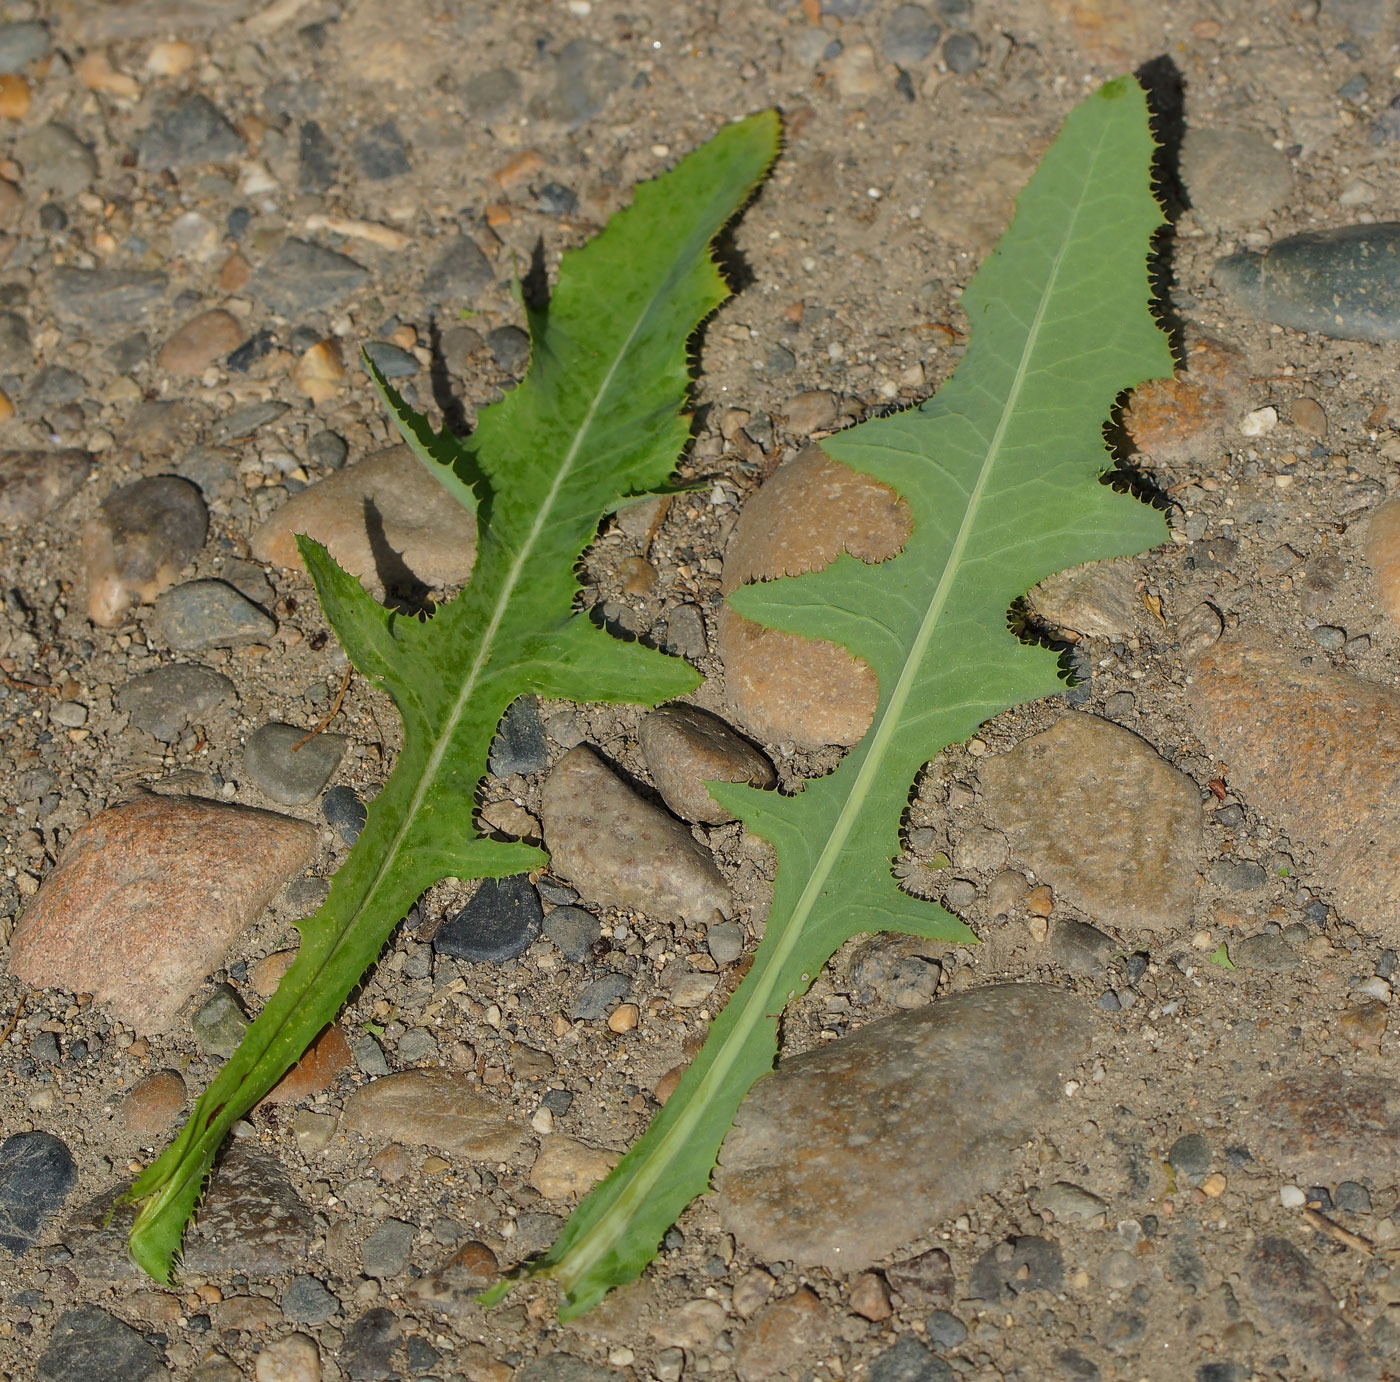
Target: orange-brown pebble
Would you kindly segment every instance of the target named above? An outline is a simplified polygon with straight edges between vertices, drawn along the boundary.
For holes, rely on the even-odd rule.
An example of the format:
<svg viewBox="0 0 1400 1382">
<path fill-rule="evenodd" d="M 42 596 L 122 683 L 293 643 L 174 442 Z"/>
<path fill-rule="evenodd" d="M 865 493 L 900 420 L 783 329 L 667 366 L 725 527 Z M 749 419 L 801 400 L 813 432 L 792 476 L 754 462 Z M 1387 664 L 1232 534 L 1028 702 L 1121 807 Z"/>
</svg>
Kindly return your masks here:
<svg viewBox="0 0 1400 1382">
<path fill-rule="evenodd" d="M 526 149 L 516 154 L 492 175 L 493 180 L 505 191 L 529 180 L 543 165 L 544 161 L 542 156 L 536 149 Z"/>
<path fill-rule="evenodd" d="M 291 380 L 296 389 L 318 404 L 328 401 L 338 392 L 346 371 L 335 340 L 326 339 L 310 347 L 298 360 L 292 371 Z"/>
<path fill-rule="evenodd" d="M 295 960 L 297 952 L 289 949 L 275 952 L 256 961 L 249 967 L 249 980 L 256 993 L 263 998 L 271 997 L 283 977 Z"/>
<path fill-rule="evenodd" d="M 654 1096 L 660 1106 L 665 1104 L 678 1085 L 686 1069 L 686 1065 L 678 1065 L 667 1071 L 657 1082 L 653 1091 Z"/>
<path fill-rule="evenodd" d="M 119 1114 L 121 1122 L 127 1131 L 143 1137 L 153 1137 L 165 1134 L 183 1109 L 187 1098 L 187 1089 L 181 1076 L 175 1071 L 163 1070 L 151 1074 L 135 1084 L 122 1101 Z"/>
<path fill-rule="evenodd" d="M 325 1031 L 265 1098 L 264 1104 L 295 1103 L 328 1086 L 339 1072 L 353 1064 L 353 1055 L 342 1028 L 338 1025 L 333 1025 Z"/>
<path fill-rule="evenodd" d="M 874 1323 L 890 1318 L 892 1310 L 888 1288 L 882 1277 L 876 1272 L 867 1272 L 858 1277 L 851 1287 L 849 1298 L 850 1307 L 854 1313 Z"/>
<path fill-rule="evenodd" d="M 1045 918 L 1049 916 L 1053 908 L 1053 893 L 1051 887 L 1042 884 L 1030 889 L 1026 896 L 1026 908 L 1034 916 Z"/>
<path fill-rule="evenodd" d="M 621 1034 L 630 1031 L 636 1027 L 640 1016 L 640 1011 L 637 1005 L 632 1003 L 622 1003 L 608 1018 L 608 1027 L 615 1033 Z"/>
<path fill-rule="evenodd" d="M 29 113 L 32 99 L 29 83 L 23 76 L 12 73 L 0 74 L 0 118 L 21 120 Z"/>
</svg>

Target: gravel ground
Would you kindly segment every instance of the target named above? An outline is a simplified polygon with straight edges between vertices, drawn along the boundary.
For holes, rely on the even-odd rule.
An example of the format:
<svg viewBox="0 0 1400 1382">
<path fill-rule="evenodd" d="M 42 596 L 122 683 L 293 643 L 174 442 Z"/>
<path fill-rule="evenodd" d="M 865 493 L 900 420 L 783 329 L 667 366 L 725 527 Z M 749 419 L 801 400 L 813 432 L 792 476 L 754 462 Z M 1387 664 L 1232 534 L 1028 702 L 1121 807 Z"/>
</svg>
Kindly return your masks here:
<svg viewBox="0 0 1400 1382">
<path fill-rule="evenodd" d="M 1312 302 L 1337 340 L 1273 303 L 1257 320 L 1216 262 L 1314 228 L 1398 220 L 1395 16 L 1381 0 L 1259 6 L 1095 0 L 770 0 L 765 6 L 203 1 L 0 3 L 0 636 L 3 838 L 0 915 L 0 1377 L 549 1380 L 697 1377 L 861 1379 L 1385 1377 L 1398 1373 L 1400 1102 L 1386 1020 L 1399 931 L 1391 905 L 1399 573 L 1382 510 L 1399 457 L 1391 366 L 1400 308 L 1384 254 L 1347 270 L 1380 322 L 1342 331 L 1355 301 Z M 548 1245 L 579 1189 L 641 1133 L 760 930 L 772 861 L 737 825 L 696 826 L 734 900 L 730 924 L 650 916 L 545 878 L 487 894 L 449 881 L 425 897 L 296 1084 L 242 1123 L 172 1290 L 125 1268 L 103 1199 L 148 1161 L 266 996 L 399 747 L 393 708 L 347 668 L 303 574 L 276 561 L 264 525 L 290 501 L 394 441 L 353 358 L 363 343 L 435 419 L 465 427 L 524 367 L 512 272 L 585 240 L 649 178 L 737 114 L 778 106 L 787 149 L 724 249 L 741 290 L 704 328 L 688 494 L 609 522 L 583 565 L 586 597 L 612 625 L 686 654 L 710 679 L 698 703 L 734 720 L 713 638 L 725 548 L 747 497 L 813 435 L 927 396 L 962 354 L 960 295 L 1069 108 L 1103 78 L 1142 67 L 1166 117 L 1170 300 L 1184 376 L 1129 411 L 1124 456 L 1170 503 L 1171 543 L 1029 604 L 1030 632 L 1055 637 L 1081 681 L 1065 695 L 1006 714 L 931 764 L 916 793 L 903 865 L 911 889 L 943 897 L 980 935 L 975 949 L 867 937 L 848 944 L 783 1024 L 783 1054 L 835 1051 L 852 1032 L 1009 981 L 1033 982 L 1071 1004 L 989 1054 L 947 1047 L 968 1077 L 962 1101 L 862 1106 L 893 1150 L 843 1162 L 798 1208 L 845 1200 L 847 1219 L 876 1222 L 928 1168 L 979 1172 L 856 1270 L 835 1270 L 764 1234 L 736 1188 L 691 1206 L 642 1282 L 565 1327 L 549 1286 L 529 1286 L 489 1314 L 470 1300 L 492 1272 Z M 21 957 L 17 924 L 80 826 L 129 801 L 150 817 L 95 864 L 211 899 L 135 1007 L 102 997 L 104 955 L 84 982 L 16 977 L 73 956 Z M 500 741 L 486 798 L 509 834 L 537 831 L 550 769 L 577 744 L 595 745 L 655 805 L 659 778 L 635 709 L 544 703 Z M 365 578 L 410 608 L 461 577 L 464 539 L 448 517 Z M 255 865 L 215 839 L 200 802 L 281 812 L 279 864 Z M 783 787 L 832 766 L 838 751 L 757 735 Z M 196 842 L 189 877 L 141 874 L 149 839 L 182 829 Z M 70 917 L 158 928 L 126 895 L 73 896 Z M 1065 1040 L 1047 1087 L 1032 1088 L 1016 1043 Z M 1097 717 L 1091 741 L 1052 737 L 1068 709 Z M 308 762 L 284 749 L 335 709 Z M 378 1078 L 416 1072 L 391 1100 L 361 1103 Z M 175 684 L 135 682 L 173 664 L 200 666 Z M 354 529 L 354 495 L 331 518 Z"/>
</svg>

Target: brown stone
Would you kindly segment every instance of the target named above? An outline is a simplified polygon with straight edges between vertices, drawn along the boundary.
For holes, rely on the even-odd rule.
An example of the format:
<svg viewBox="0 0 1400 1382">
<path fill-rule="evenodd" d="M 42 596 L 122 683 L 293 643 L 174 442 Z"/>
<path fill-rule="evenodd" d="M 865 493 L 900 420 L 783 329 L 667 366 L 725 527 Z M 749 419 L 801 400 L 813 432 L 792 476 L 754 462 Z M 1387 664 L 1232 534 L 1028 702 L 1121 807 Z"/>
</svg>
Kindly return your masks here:
<svg viewBox="0 0 1400 1382">
<path fill-rule="evenodd" d="M 352 1067 L 355 1059 L 343 1029 L 334 1023 L 322 1033 L 300 1059 L 264 1098 L 262 1104 L 296 1103 L 329 1086 L 341 1071 Z"/>
<path fill-rule="evenodd" d="M 529 1183 L 547 1199 L 566 1199 L 584 1193 L 608 1174 L 619 1159 L 620 1154 L 607 1149 L 594 1147 L 571 1137 L 557 1134 L 545 1139 L 540 1153 L 530 1171 Z"/>
<path fill-rule="evenodd" d="M 659 921 L 709 922 L 716 911 L 728 916 L 732 909 L 732 895 L 710 856 L 682 824 L 632 791 L 586 745 L 573 748 L 552 768 L 543 791 L 543 826 L 553 871 L 597 903 L 639 910 Z"/>
<path fill-rule="evenodd" d="M 0 451 L 0 527 L 13 528 L 43 518 L 58 508 L 79 490 L 93 469 L 93 459 L 86 451 L 74 449 L 51 451 L 17 450 Z"/>
<path fill-rule="evenodd" d="M 448 1314 L 467 1307 L 480 1292 L 494 1282 L 499 1275 L 499 1266 L 494 1253 L 482 1242 L 471 1240 L 459 1247 L 432 1272 L 413 1282 L 408 1289 L 409 1299 Z"/>
<path fill-rule="evenodd" d="M 145 1077 L 128 1091 L 119 1108 L 120 1122 L 127 1131 L 145 1138 L 165 1137 L 170 1133 L 179 1115 L 184 1111 L 188 1091 L 182 1078 L 176 1071 L 162 1070 Z"/>
<path fill-rule="evenodd" d="M 264 999 L 270 998 L 275 992 L 281 980 L 296 959 L 297 951 L 289 949 L 275 952 L 256 961 L 249 968 L 249 980 L 255 992 Z"/>
<path fill-rule="evenodd" d="M 811 1366 L 831 1343 L 831 1325 L 826 1308 L 810 1289 L 803 1286 L 791 1296 L 767 1306 L 756 1316 L 740 1340 L 734 1354 L 735 1370 L 741 1382 L 764 1382 L 773 1377 L 810 1370 Z"/>
<path fill-rule="evenodd" d="M 1375 577 L 1379 602 L 1394 624 L 1400 625 L 1400 499 L 1392 499 L 1383 503 L 1371 513 L 1365 525 L 1364 552 Z"/>
<path fill-rule="evenodd" d="M 712 824 L 731 822 L 735 817 L 710 796 L 706 782 L 744 783 L 766 789 L 776 784 L 776 774 L 770 761 L 717 716 L 693 706 L 676 704 L 660 707 L 642 719 L 637 736 L 653 781 L 668 806 L 684 819 Z"/>
<path fill-rule="evenodd" d="M 1149 381 L 1133 392 L 1123 414 L 1123 423 L 1138 449 L 1168 467 L 1193 464 L 1231 426 L 1243 405 L 1249 374 L 1243 354 L 1232 346 L 1194 330 L 1187 336 L 1186 365 L 1171 379 Z"/>
<path fill-rule="evenodd" d="M 256 559 L 291 569 L 302 566 L 294 535 L 305 532 L 324 544 L 340 565 L 380 595 L 388 588 L 396 592 L 413 578 L 433 589 L 460 584 L 470 573 L 476 551 L 476 518 L 455 502 L 405 446 L 397 446 L 338 471 L 297 494 L 272 515 L 253 535 L 252 549 Z"/>
<path fill-rule="evenodd" d="M 1317 878 L 1331 888 L 1333 905 L 1349 920 L 1391 940 L 1400 940 L 1400 915 L 1394 906 L 1394 880 L 1400 873 L 1400 694 L 1390 688 L 1331 668 L 1318 659 L 1308 666 L 1288 653 L 1258 642 L 1238 638 L 1219 641 L 1195 662 L 1187 698 L 1199 737 L 1221 762 L 1228 785 L 1301 844 L 1313 849 Z"/>
<path fill-rule="evenodd" d="M 340 1126 L 376 1140 L 396 1140 L 411 1145 L 430 1146 L 477 1161 L 496 1162 L 511 1160 L 529 1139 L 523 1129 L 509 1118 L 505 1109 L 472 1087 L 464 1073 L 437 1069 L 408 1071 L 378 1078 L 347 1096 Z"/>
<path fill-rule="evenodd" d="M 878 1322 L 890 1318 L 893 1313 L 888 1289 L 883 1278 L 877 1273 L 868 1272 L 860 1275 L 851 1285 L 849 1296 L 850 1307 L 854 1313 L 872 1322 Z"/>
<path fill-rule="evenodd" d="M 1143 739 L 1118 725 L 1088 714 L 1069 712 L 1048 730 L 1027 739 L 1006 754 L 982 760 L 978 767 L 988 813 L 1010 836 L 1014 855 L 1053 887 L 1055 894 L 1079 906 L 1094 919 L 1140 930 L 1185 926 L 1192 914 L 1202 847 L 1202 812 L 1199 790 L 1191 779 L 1164 761 Z"/>
<path fill-rule="evenodd" d="M 187 321 L 166 340 L 157 355 L 156 365 L 166 372 L 186 377 L 197 377 L 217 360 L 233 351 L 243 340 L 243 328 L 235 317 L 221 309 L 213 309 L 199 314 Z"/>
<path fill-rule="evenodd" d="M 74 834 L 14 932 L 10 961 L 12 971 L 27 982 L 94 994 L 120 1019 L 147 1033 L 165 1027 L 247 924 L 257 918 L 277 891 L 309 862 L 317 843 L 314 826 L 270 812 L 187 797 L 150 796 L 103 811 Z"/>
<path fill-rule="evenodd" d="M 341 388 L 346 372 L 337 342 L 332 338 L 314 344 L 303 353 L 293 368 L 291 378 L 294 387 L 317 404 L 328 402 Z"/>
<path fill-rule="evenodd" d="M 1137 0 L 1047 0 L 1049 11 L 1076 36 L 1086 52 L 1093 60 L 1114 70 L 1135 66 L 1162 50 L 1164 42 L 1162 22 L 1156 9 L 1142 4 Z"/>
<path fill-rule="evenodd" d="M 1090 563 L 1058 572 L 1029 591 L 1028 602 L 1036 615 L 1049 627 L 1090 637 L 1121 638 L 1132 634 L 1144 609 L 1138 593 L 1136 564 L 1130 558 Z"/>
<path fill-rule="evenodd" d="M 887 486 L 835 462 L 813 446 L 782 465 L 745 505 L 726 552 L 721 586 L 728 595 L 744 583 L 823 569 L 843 551 L 870 563 L 898 553 L 911 532 L 912 521 L 906 503 Z M 716 628 L 717 646 L 725 671 L 726 694 L 742 725 L 765 742 L 789 742 L 804 748 L 856 743 L 870 726 L 878 696 L 878 684 L 869 666 L 834 643 L 765 628 L 740 616 L 726 604 L 721 608 Z"/>
<path fill-rule="evenodd" d="M 856 1034 L 783 1061 L 747 1095 L 721 1152 L 716 1182 L 722 1222 L 758 1258 L 857 1272 L 882 1259 L 908 1240 L 962 1211 L 1009 1175 L 1018 1143 L 1043 1122 L 1059 1099 L 1062 1079 L 1087 1047 L 1093 1018 L 1075 996 L 1037 985 L 999 984 L 968 990 L 913 1011 L 869 1023 Z"/>
<path fill-rule="evenodd" d="M 1400 1083 L 1377 1076 L 1309 1073 L 1275 1079 L 1242 1106 L 1241 1127 L 1247 1131 L 1250 1147 L 1256 1156 L 1304 1183 L 1333 1185 L 1342 1180 L 1355 1179 L 1383 1183 L 1400 1172 Z"/>
</svg>

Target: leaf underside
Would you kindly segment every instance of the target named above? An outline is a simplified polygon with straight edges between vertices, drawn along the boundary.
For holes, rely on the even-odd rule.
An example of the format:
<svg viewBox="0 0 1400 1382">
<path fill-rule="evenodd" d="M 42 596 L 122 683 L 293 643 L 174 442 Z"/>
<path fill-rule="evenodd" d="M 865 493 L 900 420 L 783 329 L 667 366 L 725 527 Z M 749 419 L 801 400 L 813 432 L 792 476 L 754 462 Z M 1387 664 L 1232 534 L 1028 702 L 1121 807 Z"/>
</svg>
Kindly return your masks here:
<svg viewBox="0 0 1400 1382">
<path fill-rule="evenodd" d="M 577 1315 L 641 1272 L 686 1204 L 706 1191 L 720 1145 L 746 1092 L 774 1063 L 779 1016 L 786 1002 L 803 992 L 835 949 L 859 932 L 898 931 L 951 940 L 972 938 L 957 917 L 899 891 L 891 862 L 914 780 L 924 762 L 1006 708 L 1060 690 L 1054 654 L 1019 642 L 1007 632 L 1007 609 L 1034 584 L 1064 567 L 1142 552 L 1167 536 L 1162 516 L 1101 482 L 1109 463 L 1101 428 L 1120 392 L 1173 370 L 1169 347 L 1149 312 L 1147 247 L 1162 218 L 1149 183 L 1153 146 L 1143 91 L 1124 77 L 1108 84 L 1074 111 L 1018 202 L 1015 220 L 961 299 L 971 327 L 968 351 L 941 392 L 918 408 L 861 424 L 822 443 L 828 455 L 893 487 L 910 505 L 914 532 L 901 554 L 876 566 L 843 555 L 823 571 L 742 588 L 730 600 L 741 615 L 791 632 L 841 643 L 867 661 L 878 675 L 880 694 L 872 728 L 834 772 L 789 798 L 730 784 L 711 786 L 712 795 L 776 848 L 778 871 L 767 929 L 748 974 L 711 1029 L 707 1042 L 643 1137 L 580 1205 L 549 1252 L 525 1270 L 555 1278 L 564 1292 L 563 1317 Z"/>
<path fill-rule="evenodd" d="M 474 799 L 498 723 L 510 703 L 523 694 L 597 701 L 652 703 L 692 691 L 700 678 L 686 663 L 633 643 L 618 642 L 573 609 L 576 565 L 604 513 L 665 483 L 687 442 L 688 342 L 697 326 L 728 294 L 710 253 L 710 243 L 746 200 L 777 152 L 779 121 L 771 110 L 730 125 L 661 178 L 637 188 L 634 201 L 591 243 L 564 256 L 550 302 L 527 310 L 532 352 L 523 384 L 480 413 L 478 427 L 467 440 L 433 433 L 371 369 L 408 445 L 451 496 L 478 514 L 477 557 L 469 587 L 423 622 L 384 609 L 316 541 L 297 539 L 326 614 L 358 671 L 391 696 L 404 722 L 404 745 L 392 775 L 368 809 L 367 823 L 317 913 L 300 924 L 302 942 L 297 959 L 169 1147 L 134 1183 L 128 1197 L 142 1204 L 129 1238 L 132 1257 L 150 1275 L 165 1282 L 215 1154 L 232 1124 L 265 1095 L 338 1011 L 418 896 L 445 877 L 482 878 L 524 872 L 547 862 L 540 849 L 480 836 L 474 825 Z"/>
</svg>

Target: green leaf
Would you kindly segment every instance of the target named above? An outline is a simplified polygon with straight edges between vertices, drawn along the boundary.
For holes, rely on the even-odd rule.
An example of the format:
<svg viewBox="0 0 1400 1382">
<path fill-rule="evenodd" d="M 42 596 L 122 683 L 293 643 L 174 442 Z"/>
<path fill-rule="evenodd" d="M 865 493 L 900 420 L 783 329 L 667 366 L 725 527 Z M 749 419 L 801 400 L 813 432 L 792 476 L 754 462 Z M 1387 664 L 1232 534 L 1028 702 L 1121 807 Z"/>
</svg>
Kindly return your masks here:
<svg viewBox="0 0 1400 1382">
<path fill-rule="evenodd" d="M 894 930 L 950 940 L 973 938 L 957 917 L 901 893 L 890 868 L 914 778 L 925 761 L 1013 704 L 1060 691 L 1054 654 L 1021 644 L 1007 632 L 1007 608 L 1034 584 L 1065 566 L 1141 552 L 1167 536 L 1162 516 L 1100 482 L 1108 466 L 1102 430 L 1117 394 L 1149 378 L 1171 374 L 1171 354 L 1148 309 L 1147 250 L 1161 216 L 1148 184 L 1152 145 L 1143 93 L 1122 78 L 1105 86 L 1072 114 L 1018 203 L 1015 220 L 962 299 L 972 329 L 968 352 L 941 393 L 917 409 L 865 423 L 822 443 L 833 458 L 893 486 L 911 506 L 914 531 L 902 554 L 875 566 L 844 555 L 823 571 L 737 590 L 731 602 L 747 618 L 849 647 L 875 668 L 881 692 L 872 728 L 833 773 L 789 798 L 734 785 L 710 787 L 717 800 L 775 846 L 779 867 L 767 930 L 747 976 L 712 1027 L 708 1041 L 644 1136 L 580 1205 L 549 1252 L 528 1270 L 555 1278 L 564 1291 L 563 1317 L 575 1316 L 644 1269 L 665 1230 L 692 1199 L 706 1190 L 719 1148 L 745 1092 L 773 1063 L 779 1014 L 811 981 L 836 948 L 856 933 Z"/>
<path fill-rule="evenodd" d="M 620 644 L 571 609 L 577 588 L 574 570 L 602 515 L 626 496 L 647 493 L 665 481 L 687 441 L 688 342 L 696 326 L 727 294 L 709 245 L 756 185 L 777 152 L 779 118 L 770 111 L 730 125 L 667 174 L 643 186 L 597 239 L 564 257 L 549 305 L 527 313 L 533 354 L 523 384 L 480 413 L 478 429 L 465 441 L 432 432 L 376 374 L 377 382 L 414 453 L 454 497 L 476 509 L 479 533 L 475 568 L 468 588 L 424 622 L 383 609 L 311 539 L 298 539 L 323 607 L 357 669 L 392 697 L 404 721 L 404 747 L 323 907 L 302 924 L 299 957 L 171 1145 L 135 1182 L 129 1197 L 143 1203 L 130 1237 L 131 1255 L 149 1274 L 164 1282 L 212 1161 L 229 1127 L 267 1092 L 336 1013 L 419 895 L 443 878 L 501 876 L 541 867 L 546 856 L 528 845 L 479 837 L 473 824 L 474 799 L 496 728 L 508 705 L 521 694 L 650 703 L 692 691 L 700 678 L 687 664 L 636 644 Z"/>
<path fill-rule="evenodd" d="M 1220 946 L 1209 956 L 1207 962 L 1224 968 L 1233 970 L 1237 968 L 1230 958 L 1228 952 L 1227 944 L 1222 942 Z"/>
</svg>

